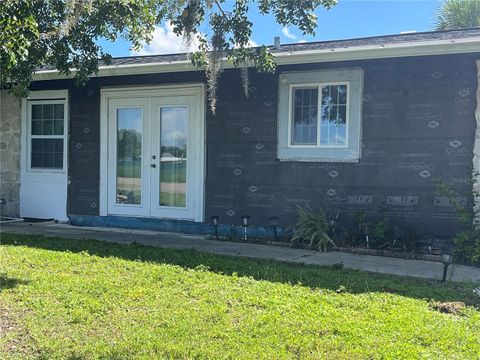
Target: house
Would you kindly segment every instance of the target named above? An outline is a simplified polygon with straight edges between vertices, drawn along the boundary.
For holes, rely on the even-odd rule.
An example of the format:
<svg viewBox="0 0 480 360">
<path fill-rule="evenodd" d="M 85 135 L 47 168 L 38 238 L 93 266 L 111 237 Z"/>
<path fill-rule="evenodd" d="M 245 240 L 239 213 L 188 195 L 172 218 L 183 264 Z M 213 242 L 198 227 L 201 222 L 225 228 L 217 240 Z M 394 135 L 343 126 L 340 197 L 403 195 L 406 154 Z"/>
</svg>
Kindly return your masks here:
<svg viewBox="0 0 480 360">
<path fill-rule="evenodd" d="M 278 216 L 282 227 L 292 222 L 296 213 L 296 204 L 306 202 L 331 214 L 339 211 L 341 220 L 350 224 L 359 213 L 371 218 L 379 217 L 379 210 L 392 221 L 411 226 L 424 236 L 449 237 L 461 228 L 457 214 L 449 199 L 437 191 L 437 180 L 449 182 L 457 193 L 457 202 L 473 207 L 472 171 L 480 170 L 480 132 L 477 128 L 480 112 L 476 114 L 480 49 L 480 29 L 462 30 L 403 34 L 336 41 L 288 44 L 271 49 L 279 63 L 275 74 L 259 74 L 251 69 L 248 98 L 243 93 L 240 70 L 227 67 L 220 78 L 216 114 L 211 113 L 207 105 L 204 73 L 193 68 L 185 54 L 115 58 L 111 65 L 102 66 L 85 87 L 75 87 L 71 78 L 47 68 L 37 72 L 30 96 L 20 103 L 3 90 L 1 100 L 1 198 L 5 199 L 4 215 L 38 218 L 51 218 L 79 225 L 102 225 L 206 233 L 211 216 L 218 215 L 220 224 L 242 225 L 241 215 L 250 215 L 249 223 L 262 234 L 271 216 Z"/>
</svg>

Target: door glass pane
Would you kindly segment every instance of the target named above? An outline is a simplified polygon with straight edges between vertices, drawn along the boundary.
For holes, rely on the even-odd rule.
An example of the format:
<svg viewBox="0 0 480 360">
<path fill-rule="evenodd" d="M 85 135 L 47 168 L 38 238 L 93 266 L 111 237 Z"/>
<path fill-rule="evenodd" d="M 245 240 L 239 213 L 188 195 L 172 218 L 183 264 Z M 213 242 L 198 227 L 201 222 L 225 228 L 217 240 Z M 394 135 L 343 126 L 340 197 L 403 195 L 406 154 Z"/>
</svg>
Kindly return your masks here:
<svg viewBox="0 0 480 360">
<path fill-rule="evenodd" d="M 49 139 L 36 138 L 32 139 L 31 154 L 31 168 L 38 168 L 63 169 L 63 139 Z"/>
<path fill-rule="evenodd" d="M 116 202 L 119 204 L 133 204 L 137 205 L 141 204 L 141 179 L 142 137 L 142 122 L 143 112 L 141 108 L 121 108 L 117 110 L 117 162 L 116 166 L 117 172 L 116 195 Z"/>
<path fill-rule="evenodd" d="M 162 107 L 160 111 L 160 189 L 159 206 L 182 207 L 186 207 L 186 197 L 187 157 L 187 135 L 188 113 L 188 107 L 184 106 L 180 107 Z"/>
<path fill-rule="evenodd" d="M 32 113 L 31 118 L 32 122 L 31 131 L 32 135 L 64 135 L 64 104 L 32 104 Z"/>
</svg>

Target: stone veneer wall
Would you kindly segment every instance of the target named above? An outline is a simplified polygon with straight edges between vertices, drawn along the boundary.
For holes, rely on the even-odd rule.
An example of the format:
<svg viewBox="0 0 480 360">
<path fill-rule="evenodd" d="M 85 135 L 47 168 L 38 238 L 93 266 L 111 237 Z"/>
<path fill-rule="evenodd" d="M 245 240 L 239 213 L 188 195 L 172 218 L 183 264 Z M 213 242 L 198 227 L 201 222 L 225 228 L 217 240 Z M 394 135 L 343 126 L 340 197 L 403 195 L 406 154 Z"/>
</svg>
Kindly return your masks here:
<svg viewBox="0 0 480 360">
<path fill-rule="evenodd" d="M 5 199 L 6 203 L 0 206 L 0 214 L 8 216 L 19 216 L 19 197 L 20 175 L 20 145 L 21 123 L 21 102 L 6 91 L 0 91 L 0 199 Z"/>
</svg>

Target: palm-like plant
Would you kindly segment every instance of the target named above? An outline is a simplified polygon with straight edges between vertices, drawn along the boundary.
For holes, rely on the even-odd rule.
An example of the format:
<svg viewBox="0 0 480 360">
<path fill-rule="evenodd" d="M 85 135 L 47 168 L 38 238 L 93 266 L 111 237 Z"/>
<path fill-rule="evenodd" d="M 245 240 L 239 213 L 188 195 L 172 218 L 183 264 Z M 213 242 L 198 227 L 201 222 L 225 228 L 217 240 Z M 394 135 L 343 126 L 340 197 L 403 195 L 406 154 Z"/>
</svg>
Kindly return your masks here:
<svg viewBox="0 0 480 360">
<path fill-rule="evenodd" d="M 460 29 L 476 27 L 480 26 L 480 0 L 444 0 L 437 14 L 436 25 L 436 30 L 443 30 Z"/>
<path fill-rule="evenodd" d="M 336 247 L 335 243 L 328 233 L 330 228 L 327 218 L 323 210 L 315 212 L 307 203 L 302 206 L 297 204 L 298 212 L 298 217 L 296 223 L 289 228 L 293 233 L 291 242 L 297 244 L 307 244 L 309 248 L 316 248 L 321 251 L 326 251 L 329 245 Z"/>
</svg>

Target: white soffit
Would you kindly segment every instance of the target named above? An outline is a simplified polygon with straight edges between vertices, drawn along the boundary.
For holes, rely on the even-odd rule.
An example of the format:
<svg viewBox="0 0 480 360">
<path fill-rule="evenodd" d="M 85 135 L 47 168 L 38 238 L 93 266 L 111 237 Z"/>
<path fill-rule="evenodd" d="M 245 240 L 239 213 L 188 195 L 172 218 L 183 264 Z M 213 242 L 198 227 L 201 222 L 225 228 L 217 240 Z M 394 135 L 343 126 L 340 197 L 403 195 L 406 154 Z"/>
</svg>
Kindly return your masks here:
<svg viewBox="0 0 480 360">
<path fill-rule="evenodd" d="M 470 38 L 442 40 L 409 42 L 389 44 L 358 46 L 326 49 L 278 52 L 274 54 L 278 65 L 283 65 L 358 60 L 434 55 L 468 53 L 480 52 L 480 37 L 468 37 Z M 112 76 L 145 74 L 193 71 L 197 70 L 188 59 L 180 61 L 116 65 L 100 66 L 97 76 Z M 56 70 L 44 70 L 34 73 L 34 80 L 49 80 L 71 78 L 73 74 L 67 75 L 63 74 L 59 75 Z M 233 68 L 233 65 L 225 61 L 224 68 Z"/>
</svg>

